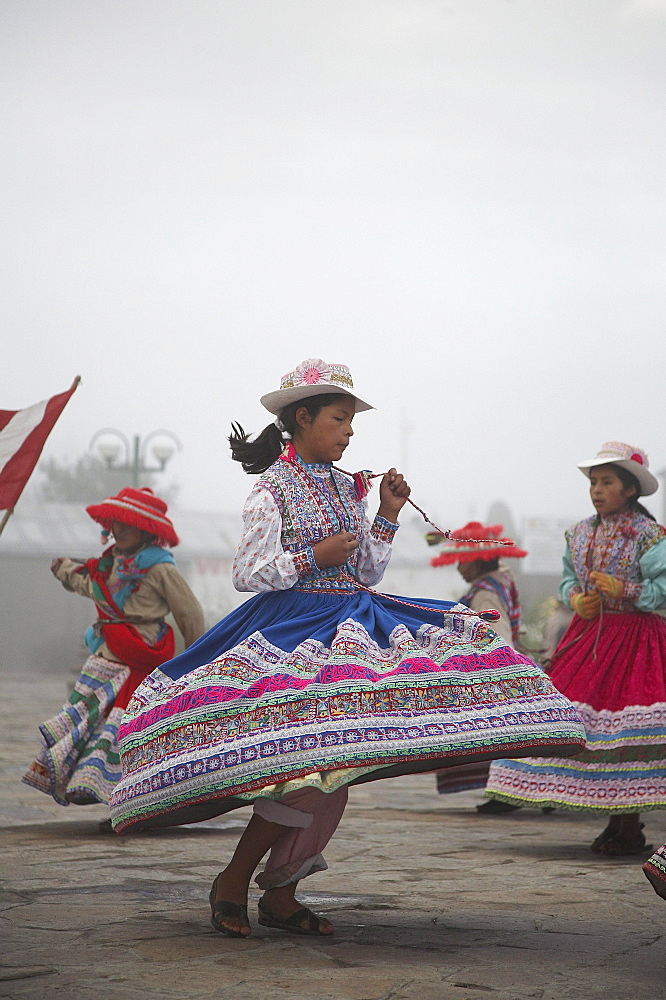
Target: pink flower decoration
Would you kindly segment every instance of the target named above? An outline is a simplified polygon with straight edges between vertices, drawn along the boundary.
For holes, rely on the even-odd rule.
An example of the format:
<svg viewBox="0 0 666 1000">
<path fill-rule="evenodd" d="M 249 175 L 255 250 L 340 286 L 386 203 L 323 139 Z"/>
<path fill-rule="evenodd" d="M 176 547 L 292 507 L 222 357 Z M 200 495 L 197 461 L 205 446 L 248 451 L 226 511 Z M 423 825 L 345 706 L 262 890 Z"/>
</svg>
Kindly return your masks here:
<svg viewBox="0 0 666 1000">
<path fill-rule="evenodd" d="M 294 385 L 314 385 L 331 382 L 331 370 L 329 366 L 320 359 L 309 359 L 301 364 L 295 369 L 293 380 Z"/>
<path fill-rule="evenodd" d="M 631 460 L 643 466 L 644 460 L 642 455 L 638 452 L 635 452 L 630 455 L 630 460 Z"/>
</svg>

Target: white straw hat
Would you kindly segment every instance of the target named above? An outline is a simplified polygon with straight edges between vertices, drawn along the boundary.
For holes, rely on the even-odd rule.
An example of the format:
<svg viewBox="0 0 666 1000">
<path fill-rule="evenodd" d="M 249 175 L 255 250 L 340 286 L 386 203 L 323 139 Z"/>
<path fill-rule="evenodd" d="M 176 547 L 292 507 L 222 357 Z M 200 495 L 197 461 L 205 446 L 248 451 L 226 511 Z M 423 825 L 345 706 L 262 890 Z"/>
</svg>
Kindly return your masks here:
<svg viewBox="0 0 666 1000">
<path fill-rule="evenodd" d="M 375 408 L 370 403 L 362 399 L 354 390 L 353 382 L 349 368 L 344 365 L 327 363 L 320 359 L 307 359 L 282 377 L 279 389 L 261 396 L 260 402 L 271 413 L 278 415 L 288 404 L 317 395 L 332 393 L 348 395 L 355 399 L 355 413 Z"/>
<path fill-rule="evenodd" d="M 658 480 L 649 470 L 648 456 L 645 451 L 622 442 L 612 441 L 604 443 L 595 458 L 576 464 L 589 479 L 591 468 L 598 466 L 608 464 L 618 465 L 632 473 L 638 481 L 640 489 L 639 495 L 644 496 L 650 495 L 656 492 L 659 486 Z"/>
</svg>

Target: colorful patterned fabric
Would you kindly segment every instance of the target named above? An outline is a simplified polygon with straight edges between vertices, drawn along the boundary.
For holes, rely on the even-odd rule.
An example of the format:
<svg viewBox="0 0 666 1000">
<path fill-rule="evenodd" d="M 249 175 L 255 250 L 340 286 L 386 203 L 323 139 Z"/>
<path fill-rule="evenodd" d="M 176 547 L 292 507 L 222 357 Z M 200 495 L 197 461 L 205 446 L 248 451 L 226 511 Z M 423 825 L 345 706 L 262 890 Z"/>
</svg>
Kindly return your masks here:
<svg viewBox="0 0 666 1000">
<path fill-rule="evenodd" d="M 492 797 L 518 805 L 550 806 L 613 813 L 632 813 L 666 807 L 666 620 L 650 612 L 607 610 L 605 600 L 601 615 L 589 622 L 575 616 L 553 655 L 550 677 L 556 687 L 573 702 L 587 729 L 586 750 L 570 758 L 498 760 L 492 764 L 486 793 Z M 639 571 L 649 567 L 653 577 L 637 580 L 638 590 L 658 587 L 666 569 L 666 550 L 660 528 L 641 515 L 621 516 L 595 535 L 595 518 L 581 523 L 568 534 L 572 561 L 583 581 L 587 567 L 614 574 L 626 580 L 636 580 Z"/>
<path fill-rule="evenodd" d="M 604 608 L 617 611 L 633 611 L 636 603 L 641 607 L 640 597 L 644 586 L 644 574 L 641 564 L 642 558 L 658 543 L 662 550 L 666 544 L 666 530 L 646 516 L 631 511 L 601 519 L 595 515 L 575 525 L 565 533 L 567 539 L 569 559 L 565 559 L 565 572 L 560 591 L 561 598 L 569 604 L 572 594 L 584 592 L 589 588 L 589 574 L 595 570 L 613 575 L 624 582 L 624 596 L 619 600 L 604 599 Z M 654 610 L 659 604 L 645 605 L 644 610 Z"/>
<path fill-rule="evenodd" d="M 350 783 L 498 756 L 510 745 L 515 755 L 548 751 L 570 753 L 582 746 L 583 728 L 575 712 L 538 667 L 505 644 L 485 622 L 461 606 L 432 600 L 406 606 L 401 599 L 356 589 L 353 560 L 341 573 L 314 572 L 291 589 L 259 594 L 231 613 L 183 654 L 156 671 L 136 690 L 119 732 L 123 776 L 109 804 L 116 831 L 204 819 L 260 798 L 277 799 L 298 788 L 313 787 L 329 793 Z M 277 462 L 264 477 L 277 502 L 284 505 L 284 545 L 309 546 L 341 525 L 366 532 L 362 506 L 336 477 L 334 494 L 287 462 Z"/>
<path fill-rule="evenodd" d="M 92 655 L 88 658 L 67 703 L 57 715 L 39 726 L 43 740 L 42 750 L 22 779 L 26 783 L 52 796 L 59 805 L 107 803 L 113 788 L 122 775 L 117 745 L 117 732 L 124 710 L 113 705 L 130 675 L 130 667 Z"/>
<path fill-rule="evenodd" d="M 124 619 L 123 608 L 127 597 L 139 587 L 142 579 L 152 566 L 162 563 L 175 563 L 172 554 L 161 547 L 152 545 L 145 547 L 132 557 L 126 557 L 120 554 L 114 554 L 114 546 L 109 547 L 99 558 L 90 559 L 76 570 L 79 575 L 89 577 L 92 587 L 92 595 L 98 611 L 100 621 L 86 630 L 84 637 L 87 646 L 91 653 L 96 653 L 104 643 L 103 626 L 98 623 L 111 619 Z M 114 585 L 108 584 L 114 564 L 114 559 L 116 563 L 116 581 Z M 173 654 L 173 645 L 170 650 L 159 662 L 163 662 Z M 165 625 L 161 637 L 169 627 Z"/>
<path fill-rule="evenodd" d="M 511 633 L 514 645 L 518 642 L 520 625 L 521 610 L 517 588 L 515 582 L 508 573 L 504 573 L 501 578 L 497 576 L 485 575 L 474 580 L 470 588 L 461 599 L 461 603 L 471 608 L 474 595 L 481 591 L 489 592 L 499 599 L 506 609 L 511 627 Z"/>
<path fill-rule="evenodd" d="M 643 866 L 643 871 L 655 890 L 662 898 L 666 899 L 666 844 L 655 852 Z"/>
<path fill-rule="evenodd" d="M 277 506 L 281 520 L 281 542 L 284 550 L 293 553 L 308 553 L 308 570 L 299 579 L 297 586 L 304 589 L 313 583 L 320 589 L 323 579 L 331 586 L 353 589 L 359 549 L 354 550 L 346 567 L 331 567 L 321 570 L 316 566 L 311 547 L 323 539 L 343 531 L 349 531 L 358 538 L 363 534 L 365 518 L 364 507 L 358 502 L 354 480 L 329 466 L 309 466 L 300 461 L 281 457 L 261 478 L 260 485 L 271 494 Z M 313 490 L 317 490 L 316 503 L 311 500 Z"/>
</svg>

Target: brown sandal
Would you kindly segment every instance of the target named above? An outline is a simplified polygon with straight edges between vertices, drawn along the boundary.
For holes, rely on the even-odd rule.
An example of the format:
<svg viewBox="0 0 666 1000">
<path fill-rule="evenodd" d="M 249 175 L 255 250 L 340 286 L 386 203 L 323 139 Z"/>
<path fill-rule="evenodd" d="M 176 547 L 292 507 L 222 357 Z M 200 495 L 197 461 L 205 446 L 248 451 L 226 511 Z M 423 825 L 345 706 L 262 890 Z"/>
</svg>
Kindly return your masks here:
<svg viewBox="0 0 666 1000">
<path fill-rule="evenodd" d="M 320 928 L 321 920 L 313 911 L 306 907 L 302 907 L 288 917 L 283 918 L 272 912 L 262 898 L 258 904 L 258 923 L 263 926 L 281 929 L 296 934 L 328 937 L 333 935 L 321 933 Z M 307 927 L 301 926 L 307 919 Z"/>
<path fill-rule="evenodd" d="M 214 880 L 209 896 L 209 900 L 211 908 L 211 923 L 214 929 L 228 937 L 243 939 L 250 936 L 227 927 L 222 923 L 222 919 L 230 917 L 238 917 L 242 919 L 248 927 L 250 926 L 247 909 L 244 905 L 222 900 L 218 901 L 215 899 L 218 876 Z"/>
</svg>

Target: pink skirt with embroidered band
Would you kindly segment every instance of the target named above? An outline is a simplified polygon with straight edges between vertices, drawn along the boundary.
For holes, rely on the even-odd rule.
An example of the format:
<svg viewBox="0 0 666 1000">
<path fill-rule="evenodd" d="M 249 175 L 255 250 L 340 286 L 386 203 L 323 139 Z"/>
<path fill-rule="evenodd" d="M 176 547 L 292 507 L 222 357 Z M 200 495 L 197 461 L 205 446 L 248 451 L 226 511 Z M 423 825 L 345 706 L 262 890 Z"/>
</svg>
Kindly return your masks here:
<svg viewBox="0 0 666 1000">
<path fill-rule="evenodd" d="M 588 623 L 576 615 L 555 653 L 550 677 L 557 689 L 572 701 L 584 723 L 587 735 L 585 750 L 569 758 L 525 758 L 521 760 L 497 760 L 492 763 L 486 792 L 489 797 L 514 804 L 590 810 L 608 813 L 633 813 L 666 807 L 666 620 L 653 613 L 608 613 Z"/>
</svg>

